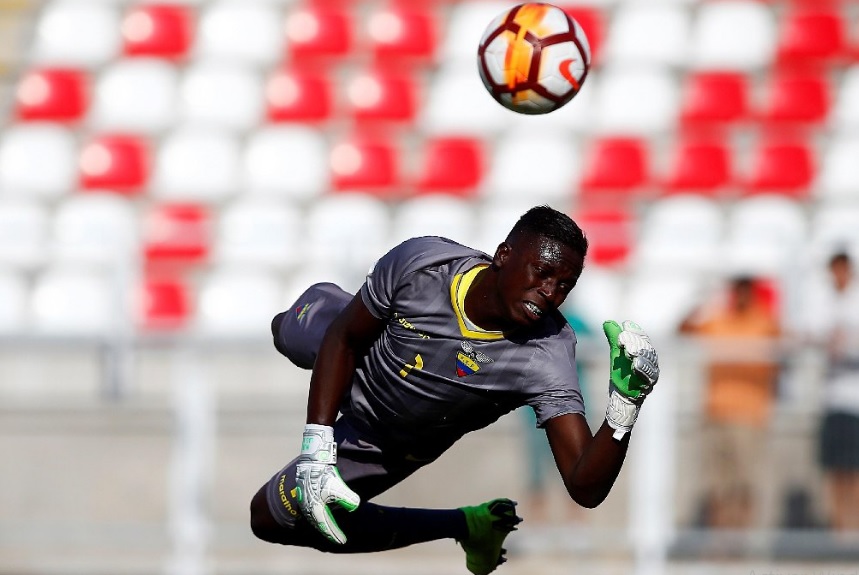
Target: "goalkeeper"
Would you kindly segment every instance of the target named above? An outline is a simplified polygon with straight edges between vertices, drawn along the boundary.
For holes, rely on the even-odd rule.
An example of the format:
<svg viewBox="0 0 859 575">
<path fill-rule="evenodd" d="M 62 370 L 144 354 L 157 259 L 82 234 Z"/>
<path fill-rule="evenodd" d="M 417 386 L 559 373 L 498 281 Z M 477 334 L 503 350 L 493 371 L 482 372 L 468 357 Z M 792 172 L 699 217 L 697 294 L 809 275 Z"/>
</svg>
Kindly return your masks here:
<svg viewBox="0 0 859 575">
<path fill-rule="evenodd" d="M 266 541 L 339 553 L 375 552 L 443 538 L 454 538 L 465 551 L 467 569 L 476 575 L 488 574 L 504 561 L 503 541 L 519 522 L 513 501 L 501 498 L 479 505 L 450 509 L 392 508 L 369 501 L 434 460 L 466 433 L 485 427 L 523 404 L 534 409 L 538 426 L 544 428 L 566 489 L 575 503 L 593 509 L 606 498 L 621 468 L 640 407 L 659 377 L 657 356 L 646 334 L 635 323 L 607 321 L 603 326 L 610 347 L 609 400 L 605 421 L 594 435 L 588 427 L 576 374 L 574 333 L 558 310 L 582 273 L 588 245 L 582 230 L 567 216 L 547 206 L 537 206 L 522 215 L 492 256 L 438 237 L 408 239 L 378 260 L 355 297 L 332 284 L 312 285 L 291 309 L 275 317 L 272 328 L 276 348 L 300 367 L 312 368 L 305 429 L 301 443 L 294 441 L 297 457 L 272 477 L 252 498 L 251 527 L 256 536 Z"/>
</svg>

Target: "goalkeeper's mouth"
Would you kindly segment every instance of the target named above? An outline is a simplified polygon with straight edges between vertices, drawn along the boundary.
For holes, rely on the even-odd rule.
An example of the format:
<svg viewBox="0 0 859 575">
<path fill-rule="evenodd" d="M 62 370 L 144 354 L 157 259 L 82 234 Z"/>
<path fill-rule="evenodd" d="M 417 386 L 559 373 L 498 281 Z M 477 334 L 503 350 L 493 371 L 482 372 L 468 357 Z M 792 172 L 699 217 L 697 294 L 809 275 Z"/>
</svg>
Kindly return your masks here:
<svg viewBox="0 0 859 575">
<path fill-rule="evenodd" d="M 525 301 L 523 305 L 526 311 L 527 316 L 534 321 L 541 319 L 544 313 L 542 309 L 534 303 L 530 301 Z"/>
</svg>

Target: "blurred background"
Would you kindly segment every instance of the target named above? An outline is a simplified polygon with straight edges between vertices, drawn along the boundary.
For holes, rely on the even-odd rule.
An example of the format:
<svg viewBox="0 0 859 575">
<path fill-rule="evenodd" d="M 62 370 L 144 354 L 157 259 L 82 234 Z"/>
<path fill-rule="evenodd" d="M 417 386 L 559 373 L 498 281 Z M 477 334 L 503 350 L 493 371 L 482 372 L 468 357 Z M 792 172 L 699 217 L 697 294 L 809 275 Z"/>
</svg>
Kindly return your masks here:
<svg viewBox="0 0 859 575">
<path fill-rule="evenodd" d="M 270 346 L 269 321 L 313 281 L 327 280 L 356 291 L 372 261 L 405 237 L 440 234 L 491 253 L 524 209 L 545 202 L 574 216 L 591 239 L 590 262 L 565 311 L 578 332 L 582 381 L 594 429 L 603 417 L 607 360 L 600 324 L 605 318 L 635 318 L 652 334 L 664 365 L 659 388 L 643 411 L 626 465 L 610 499 L 597 510 L 581 511 L 568 502 L 528 413 L 514 413 L 464 440 L 435 464 L 379 499 L 395 505 L 458 506 L 506 495 L 519 500 L 527 523 L 511 539 L 506 573 L 857 573 L 859 550 L 859 298 L 849 270 L 859 242 L 859 2 L 844 0 L 597 0 L 557 3 L 584 26 L 593 52 L 593 66 L 581 92 L 567 107 L 543 117 L 518 116 L 491 101 L 476 73 L 476 46 L 487 22 L 514 2 L 470 0 L 0 0 L 0 574 L 465 573 L 461 551 L 450 541 L 375 556 L 335 557 L 256 542 L 246 525 L 252 493 L 297 452 L 309 379 Z"/>
</svg>

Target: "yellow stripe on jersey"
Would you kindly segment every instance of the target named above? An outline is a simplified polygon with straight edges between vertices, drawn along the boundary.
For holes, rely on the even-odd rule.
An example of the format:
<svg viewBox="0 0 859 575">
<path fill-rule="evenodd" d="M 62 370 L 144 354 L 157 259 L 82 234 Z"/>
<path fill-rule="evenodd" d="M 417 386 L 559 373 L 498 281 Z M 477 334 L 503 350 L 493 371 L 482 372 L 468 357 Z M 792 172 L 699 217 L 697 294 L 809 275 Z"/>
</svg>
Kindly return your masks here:
<svg viewBox="0 0 859 575">
<path fill-rule="evenodd" d="M 457 274 L 453 279 L 451 286 L 451 303 L 458 322 L 461 333 L 464 337 L 481 340 L 495 340 L 504 338 L 503 332 L 497 331 L 488 331 L 479 329 L 471 329 L 466 321 L 464 306 L 465 297 L 474 279 L 480 271 L 489 265 L 479 265 L 463 273 Z"/>
</svg>

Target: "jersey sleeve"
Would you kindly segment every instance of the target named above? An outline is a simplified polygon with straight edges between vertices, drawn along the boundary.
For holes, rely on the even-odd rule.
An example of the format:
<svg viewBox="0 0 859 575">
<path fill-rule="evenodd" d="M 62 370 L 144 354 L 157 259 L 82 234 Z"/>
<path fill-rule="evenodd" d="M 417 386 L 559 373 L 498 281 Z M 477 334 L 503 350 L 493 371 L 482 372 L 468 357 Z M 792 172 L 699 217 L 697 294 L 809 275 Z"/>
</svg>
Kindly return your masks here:
<svg viewBox="0 0 859 575">
<path fill-rule="evenodd" d="M 576 337 L 570 329 L 561 337 L 546 339 L 538 348 L 532 359 L 532 364 L 527 381 L 527 386 L 532 392 L 527 403 L 534 409 L 538 427 L 543 427 L 549 419 L 569 413 L 585 413 L 585 407 L 577 375 L 575 351 Z"/>
</svg>

